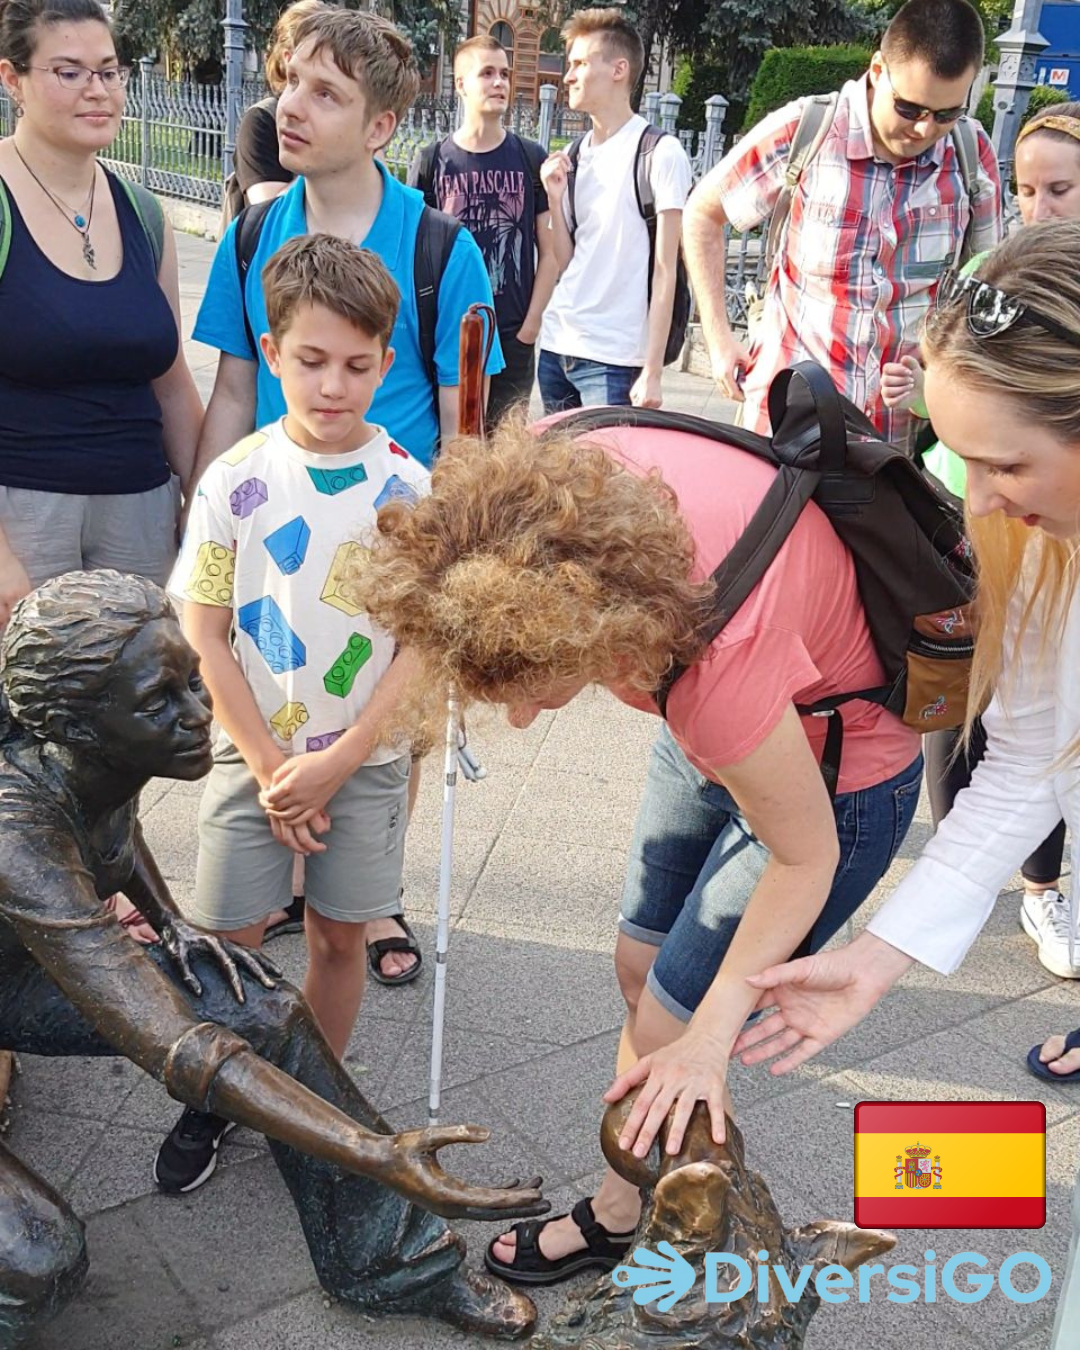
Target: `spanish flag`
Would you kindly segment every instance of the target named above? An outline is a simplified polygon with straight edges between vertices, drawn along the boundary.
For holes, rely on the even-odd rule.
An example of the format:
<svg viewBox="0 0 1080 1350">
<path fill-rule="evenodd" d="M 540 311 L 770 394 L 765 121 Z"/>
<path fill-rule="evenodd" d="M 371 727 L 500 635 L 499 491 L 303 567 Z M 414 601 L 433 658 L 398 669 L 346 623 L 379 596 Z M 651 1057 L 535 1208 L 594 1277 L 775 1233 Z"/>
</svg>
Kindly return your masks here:
<svg viewBox="0 0 1080 1350">
<path fill-rule="evenodd" d="M 855 1186 L 854 1221 L 860 1228 L 999 1229 L 1041 1228 L 1045 1223 L 1045 1106 L 1038 1102 L 883 1102 L 859 1102 L 854 1117 Z"/>
</svg>

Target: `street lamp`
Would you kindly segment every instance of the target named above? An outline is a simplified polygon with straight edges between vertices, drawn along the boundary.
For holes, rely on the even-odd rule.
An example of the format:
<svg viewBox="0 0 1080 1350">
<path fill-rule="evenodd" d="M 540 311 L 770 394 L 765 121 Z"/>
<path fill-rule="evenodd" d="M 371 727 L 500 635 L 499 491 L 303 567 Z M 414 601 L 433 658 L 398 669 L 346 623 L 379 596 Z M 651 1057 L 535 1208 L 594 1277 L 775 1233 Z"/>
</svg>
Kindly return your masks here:
<svg viewBox="0 0 1080 1350">
<path fill-rule="evenodd" d="M 1004 183 L 1007 179 L 1020 124 L 1036 81 L 1036 66 L 1039 55 L 1049 44 L 1038 30 L 1043 0 L 1015 0 L 1011 28 L 996 40 L 1001 55 L 994 97 L 995 116 L 992 137 Z"/>
<path fill-rule="evenodd" d="M 232 172 L 237 134 L 241 113 L 246 24 L 243 17 L 243 0 L 226 0 L 226 13 L 223 21 L 226 83 L 226 119 L 225 142 L 223 148 L 223 179 Z"/>
</svg>

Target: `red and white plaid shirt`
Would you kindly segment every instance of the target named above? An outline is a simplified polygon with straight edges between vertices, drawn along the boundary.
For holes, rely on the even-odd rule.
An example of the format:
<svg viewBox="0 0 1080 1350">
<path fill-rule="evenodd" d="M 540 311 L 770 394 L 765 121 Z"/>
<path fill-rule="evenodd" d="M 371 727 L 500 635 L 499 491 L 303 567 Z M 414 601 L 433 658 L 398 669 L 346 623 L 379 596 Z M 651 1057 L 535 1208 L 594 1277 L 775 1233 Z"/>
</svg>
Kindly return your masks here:
<svg viewBox="0 0 1080 1350">
<path fill-rule="evenodd" d="M 765 399 L 774 374 L 796 361 L 810 358 L 826 368 L 842 392 L 874 421 L 886 440 L 906 446 L 912 430 L 912 414 L 885 408 L 880 395 L 882 364 L 918 353 L 920 331 L 936 284 L 951 262 L 972 214 L 952 136 L 945 136 L 917 158 L 895 165 L 876 158 L 871 131 L 866 77 L 845 84 L 839 95 L 833 124 L 799 183 L 767 288 L 765 310 L 752 347 L 745 389 L 744 425 L 765 433 L 770 429 Z M 805 101 L 799 100 L 771 114 L 734 146 L 718 165 L 716 181 L 725 213 L 735 230 L 747 231 L 768 218 L 783 186 L 790 147 Z M 971 252 L 989 249 L 1001 239 L 1001 192 L 995 153 L 982 127 L 977 128 L 980 165 Z"/>
</svg>

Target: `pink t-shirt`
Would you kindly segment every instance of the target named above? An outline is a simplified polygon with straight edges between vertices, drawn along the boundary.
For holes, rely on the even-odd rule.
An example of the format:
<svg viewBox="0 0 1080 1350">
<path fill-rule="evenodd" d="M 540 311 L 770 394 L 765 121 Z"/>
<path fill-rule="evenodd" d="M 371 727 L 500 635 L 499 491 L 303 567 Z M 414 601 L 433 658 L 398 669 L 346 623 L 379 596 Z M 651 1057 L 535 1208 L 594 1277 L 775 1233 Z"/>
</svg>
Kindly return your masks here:
<svg viewBox="0 0 1080 1350">
<path fill-rule="evenodd" d="M 872 643 L 858 592 L 852 558 L 817 505 L 808 505 L 765 576 L 700 661 L 693 665 L 674 686 L 667 707 L 669 729 L 691 762 L 705 775 L 719 781 L 722 766 L 742 761 L 774 730 L 787 706 L 882 684 L 885 675 Z M 602 446 L 635 473 L 657 471 L 674 492 L 697 545 L 694 577 L 708 578 L 746 528 L 775 476 L 775 469 L 742 450 L 684 433 L 623 427 L 588 432 L 588 440 Z M 845 729 L 838 792 L 853 792 L 884 781 L 904 770 L 919 753 L 919 735 L 879 706 L 857 700 L 842 707 Z M 826 735 L 826 718 L 805 717 L 802 724 L 819 760 Z M 623 701 L 647 711 L 658 711 L 652 698 L 614 690 Z"/>
</svg>

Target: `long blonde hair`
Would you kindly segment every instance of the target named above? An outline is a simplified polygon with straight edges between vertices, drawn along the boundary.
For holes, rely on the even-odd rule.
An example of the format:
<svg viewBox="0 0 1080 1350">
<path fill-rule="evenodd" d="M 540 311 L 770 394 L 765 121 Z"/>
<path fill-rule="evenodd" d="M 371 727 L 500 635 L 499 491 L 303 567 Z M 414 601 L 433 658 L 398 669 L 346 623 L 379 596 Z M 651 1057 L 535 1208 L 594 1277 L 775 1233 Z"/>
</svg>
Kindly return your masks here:
<svg viewBox="0 0 1080 1350">
<path fill-rule="evenodd" d="M 966 302 L 956 302 L 934 313 L 927 325 L 922 344 L 926 361 L 955 379 L 966 392 L 1010 400 L 1022 418 L 1080 452 L 1080 350 L 1034 323 L 1017 323 L 994 337 L 976 337 L 968 327 Z M 969 529 L 978 568 L 977 614 L 978 634 L 970 687 L 969 724 L 988 701 L 1006 669 L 1005 633 L 1008 610 L 1024 580 L 1020 635 L 1034 619 L 1042 628 L 1044 649 L 1052 643 L 1077 588 L 1077 541 L 1056 539 L 997 512 L 982 518 L 969 517 Z M 1080 336 L 1080 220 L 1031 225 L 1014 235 L 979 266 L 977 276 Z"/>
</svg>

